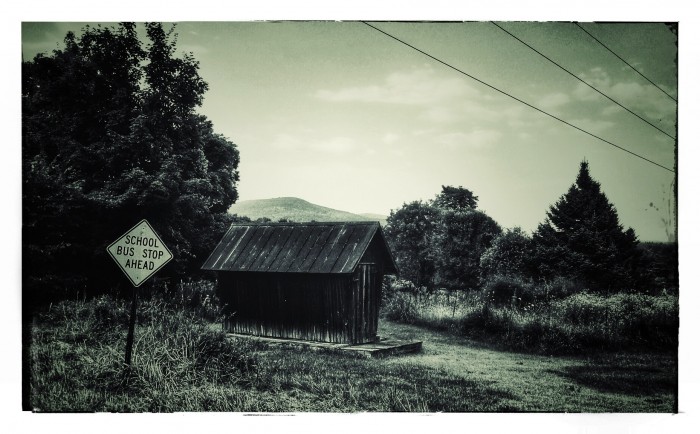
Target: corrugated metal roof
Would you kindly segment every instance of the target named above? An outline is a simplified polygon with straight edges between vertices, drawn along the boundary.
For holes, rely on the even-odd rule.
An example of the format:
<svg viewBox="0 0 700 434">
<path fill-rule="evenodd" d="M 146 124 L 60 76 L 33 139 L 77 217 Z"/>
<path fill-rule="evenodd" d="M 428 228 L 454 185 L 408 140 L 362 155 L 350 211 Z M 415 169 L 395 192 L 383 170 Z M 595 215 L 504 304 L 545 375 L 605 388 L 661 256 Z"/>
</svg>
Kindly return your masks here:
<svg viewBox="0 0 700 434">
<path fill-rule="evenodd" d="M 397 269 L 378 222 L 351 222 L 335 223 L 279 223 L 233 224 L 229 229 L 203 266 L 203 270 L 223 271 L 277 272 L 296 273 L 352 273 L 375 237 L 379 237 L 381 248 L 386 251 L 384 268 L 387 273 L 396 273 Z"/>
</svg>

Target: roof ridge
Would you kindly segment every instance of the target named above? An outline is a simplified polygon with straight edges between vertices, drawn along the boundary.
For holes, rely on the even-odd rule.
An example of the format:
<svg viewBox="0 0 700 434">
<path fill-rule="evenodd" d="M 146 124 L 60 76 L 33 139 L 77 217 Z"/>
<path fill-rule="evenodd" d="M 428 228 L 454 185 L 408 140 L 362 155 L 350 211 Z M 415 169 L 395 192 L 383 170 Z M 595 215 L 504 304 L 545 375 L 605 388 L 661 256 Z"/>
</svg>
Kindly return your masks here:
<svg viewBox="0 0 700 434">
<path fill-rule="evenodd" d="M 242 272 L 291 272 L 343 274 L 353 272 L 376 236 L 383 238 L 379 222 L 324 222 L 290 223 L 268 223 L 244 223 L 232 224 L 232 228 L 225 235 L 202 267 L 204 270 Z M 385 263 L 387 269 L 391 270 L 395 268 L 389 247 L 384 240 L 379 248 L 385 251 L 376 259 Z M 282 232 L 289 233 L 289 237 L 281 237 Z"/>
</svg>

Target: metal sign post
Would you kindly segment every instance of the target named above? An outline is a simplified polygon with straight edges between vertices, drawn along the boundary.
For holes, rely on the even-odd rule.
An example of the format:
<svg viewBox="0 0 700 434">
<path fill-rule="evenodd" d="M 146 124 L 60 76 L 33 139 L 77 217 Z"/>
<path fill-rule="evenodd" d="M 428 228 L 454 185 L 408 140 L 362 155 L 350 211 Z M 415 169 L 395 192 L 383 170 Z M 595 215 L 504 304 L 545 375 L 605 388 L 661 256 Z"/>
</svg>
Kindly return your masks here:
<svg viewBox="0 0 700 434">
<path fill-rule="evenodd" d="M 130 320 L 125 355 L 125 364 L 130 367 L 134 335 L 136 313 L 137 293 L 136 289 L 172 259 L 173 255 L 165 245 L 145 218 L 107 247 L 108 252 L 132 284 L 132 300 Z"/>
</svg>

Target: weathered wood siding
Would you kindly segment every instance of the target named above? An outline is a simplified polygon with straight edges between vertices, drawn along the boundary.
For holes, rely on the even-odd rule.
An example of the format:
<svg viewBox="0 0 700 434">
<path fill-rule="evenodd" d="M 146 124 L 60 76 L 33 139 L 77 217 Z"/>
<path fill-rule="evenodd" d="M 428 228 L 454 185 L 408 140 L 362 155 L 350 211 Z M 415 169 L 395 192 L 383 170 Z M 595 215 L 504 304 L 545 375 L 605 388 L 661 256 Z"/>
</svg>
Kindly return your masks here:
<svg viewBox="0 0 700 434">
<path fill-rule="evenodd" d="M 220 273 L 219 284 L 219 297 L 225 306 L 226 318 L 223 324 L 227 331 L 234 333 L 325 342 L 346 343 L 362 343 L 376 341 L 381 282 L 377 266 L 373 264 L 360 264 L 355 274 L 337 275 L 319 275 L 274 273 Z"/>
<path fill-rule="evenodd" d="M 354 328 L 353 335 L 355 339 L 354 343 L 372 342 L 376 340 L 377 334 L 379 306 L 381 295 L 381 277 L 375 264 L 366 264 L 360 263 L 353 279 L 353 308 Z"/>
<path fill-rule="evenodd" d="M 341 343 L 363 343 L 376 341 L 382 279 L 385 272 L 396 272 L 396 267 L 377 223 L 345 223 L 341 224 L 291 224 L 233 225 L 205 264 L 204 269 L 218 271 L 219 278 L 218 293 L 228 315 L 223 325 L 231 332 L 250 335 Z"/>
<path fill-rule="evenodd" d="M 219 281 L 219 297 L 225 305 L 225 312 L 230 315 L 223 323 L 229 332 L 253 335 L 327 342 L 351 343 L 355 337 L 350 323 L 352 300 L 351 280 L 349 275 L 314 275 L 277 273 L 273 274 L 257 273 L 221 273 Z"/>
</svg>

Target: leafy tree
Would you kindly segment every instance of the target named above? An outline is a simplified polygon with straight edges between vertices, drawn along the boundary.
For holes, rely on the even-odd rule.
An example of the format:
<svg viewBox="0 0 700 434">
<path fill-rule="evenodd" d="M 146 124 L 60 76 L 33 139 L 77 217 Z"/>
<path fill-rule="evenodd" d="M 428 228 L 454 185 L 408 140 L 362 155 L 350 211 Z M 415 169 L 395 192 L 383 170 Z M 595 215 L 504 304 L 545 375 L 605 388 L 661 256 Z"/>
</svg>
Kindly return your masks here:
<svg viewBox="0 0 700 434">
<path fill-rule="evenodd" d="M 479 259 L 483 251 L 489 246 L 494 235 L 502 232 L 497 223 L 481 211 L 476 210 L 478 197 L 464 187 L 442 186 L 442 191 L 430 202 L 416 201 L 404 205 L 388 217 L 385 232 L 403 277 L 414 283 L 417 288 L 431 288 L 437 284 L 455 288 L 473 287 L 478 284 L 479 270 Z"/>
<path fill-rule="evenodd" d="M 444 186 L 443 184 L 441 193 L 437 195 L 432 204 L 437 208 L 464 211 L 473 210 L 477 208 L 478 197 L 476 196 L 469 190 L 460 186 L 461 187 Z"/>
<path fill-rule="evenodd" d="M 461 289 L 475 288 L 479 285 L 480 271 L 480 259 L 485 250 L 489 248 L 494 240 L 502 231 L 500 226 L 490 217 L 481 211 L 475 210 L 464 211 L 444 210 L 440 213 L 440 218 L 435 227 L 431 240 L 431 256 L 434 258 L 438 283 L 448 288 Z"/>
<path fill-rule="evenodd" d="M 147 218 L 173 253 L 174 259 L 158 276 L 182 276 L 198 269 L 232 219 L 226 211 L 237 198 L 239 152 L 234 144 L 214 131 L 211 122 L 195 112 L 208 86 L 198 74 L 198 63 L 189 53 L 176 58 L 176 38 L 158 23 L 146 23 L 147 45 L 143 47 L 133 23 L 124 23 L 115 27 L 86 27 L 80 37 L 68 32 L 64 47 L 49 55 L 39 54 L 31 61 L 22 63 L 23 254 L 24 284 L 33 289 L 84 286 L 97 282 L 107 286 L 124 278 L 105 253 L 106 246 L 141 219 Z"/>
<path fill-rule="evenodd" d="M 547 211 L 547 219 L 540 225 L 533 235 L 534 257 L 538 266 L 539 277 L 550 278 L 561 276 L 582 280 L 593 289 L 619 289 L 629 284 L 631 276 L 630 269 L 638 242 L 632 229 L 624 230 L 620 224 L 616 210 L 601 190 L 599 183 L 591 178 L 588 163 L 583 160 L 575 182 L 565 194 Z"/>
<path fill-rule="evenodd" d="M 531 239 L 519 226 L 512 229 L 508 229 L 494 239 L 490 247 L 485 250 L 480 259 L 480 264 L 484 278 L 485 277 L 497 275 L 509 277 L 521 277 L 527 274 L 528 257 L 530 252 L 531 244 Z"/>
<path fill-rule="evenodd" d="M 429 255 L 430 247 L 430 238 L 437 220 L 438 213 L 436 209 L 429 204 L 422 201 L 413 201 L 390 213 L 384 231 L 397 263 L 403 277 L 410 280 L 419 287 L 432 285 L 435 269 L 433 262 Z"/>
</svg>

